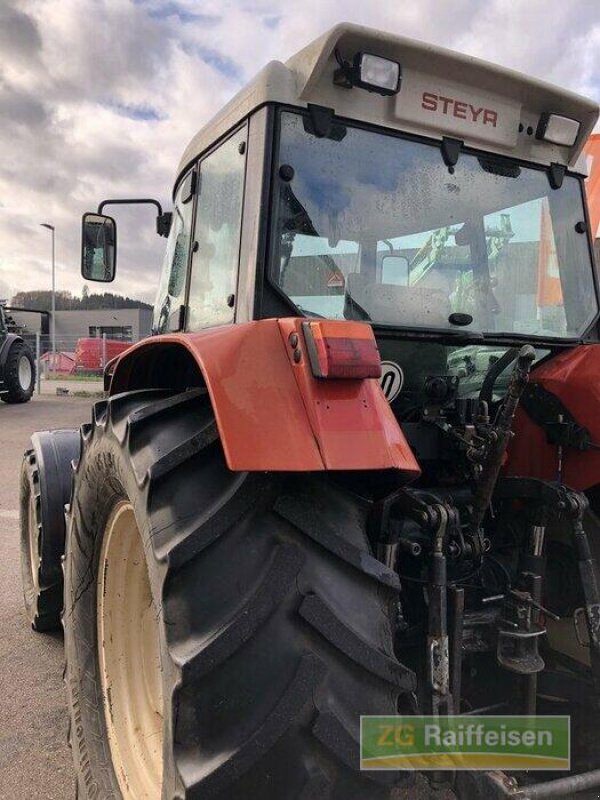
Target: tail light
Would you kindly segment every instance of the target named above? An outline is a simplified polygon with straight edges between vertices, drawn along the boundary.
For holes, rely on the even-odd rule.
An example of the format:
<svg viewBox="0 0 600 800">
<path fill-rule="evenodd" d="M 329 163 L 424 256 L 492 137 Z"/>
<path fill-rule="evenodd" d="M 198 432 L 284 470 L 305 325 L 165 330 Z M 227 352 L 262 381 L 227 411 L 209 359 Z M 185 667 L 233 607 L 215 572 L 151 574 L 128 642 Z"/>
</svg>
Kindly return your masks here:
<svg viewBox="0 0 600 800">
<path fill-rule="evenodd" d="M 363 323 L 326 320 L 320 321 L 302 322 L 305 340 L 313 375 L 318 378 L 329 379 L 352 379 L 379 378 L 381 374 L 381 363 L 378 349 L 371 327 Z"/>
</svg>

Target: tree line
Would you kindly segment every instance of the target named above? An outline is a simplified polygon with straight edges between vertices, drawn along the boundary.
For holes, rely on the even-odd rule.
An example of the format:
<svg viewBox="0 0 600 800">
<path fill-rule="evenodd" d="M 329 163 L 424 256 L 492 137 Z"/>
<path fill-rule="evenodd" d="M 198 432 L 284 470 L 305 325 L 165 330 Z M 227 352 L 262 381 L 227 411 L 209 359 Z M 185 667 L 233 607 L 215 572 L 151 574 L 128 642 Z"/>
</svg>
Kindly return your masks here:
<svg viewBox="0 0 600 800">
<path fill-rule="evenodd" d="M 57 291 L 55 294 L 56 310 L 87 310 L 110 309 L 146 308 L 152 308 L 151 305 L 142 301 L 109 292 L 97 293 L 89 293 L 88 287 L 84 285 L 81 297 L 75 296 L 69 291 Z M 46 311 L 50 311 L 52 306 L 52 292 L 48 290 L 18 291 L 12 298 L 10 305 L 21 308 L 28 308 Z"/>
</svg>

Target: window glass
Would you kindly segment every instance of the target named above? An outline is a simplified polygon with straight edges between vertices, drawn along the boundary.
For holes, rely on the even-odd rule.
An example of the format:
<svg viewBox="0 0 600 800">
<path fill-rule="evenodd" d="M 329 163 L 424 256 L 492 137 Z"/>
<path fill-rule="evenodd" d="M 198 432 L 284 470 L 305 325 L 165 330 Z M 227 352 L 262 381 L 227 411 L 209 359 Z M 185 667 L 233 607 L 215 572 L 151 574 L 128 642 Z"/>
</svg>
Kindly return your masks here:
<svg viewBox="0 0 600 800">
<path fill-rule="evenodd" d="M 114 339 L 120 339 L 126 341 L 132 341 L 132 326 L 128 325 L 124 326 L 103 326 L 89 326 L 89 337 L 100 337 L 104 335 Z"/>
<path fill-rule="evenodd" d="M 344 288 L 347 275 L 358 269 L 358 246 L 356 242 L 342 241 L 334 243 L 323 237 L 298 233 L 288 237 L 282 246 L 282 259 L 280 277 L 280 286 L 288 296 L 293 297 L 296 305 L 303 310 L 329 317 L 340 316 L 343 305 Z"/>
<path fill-rule="evenodd" d="M 187 328 L 193 330 L 233 322 L 234 310 L 229 298 L 236 293 L 245 167 L 245 150 L 240 154 L 240 144 L 246 140 L 246 128 L 236 133 L 203 160 L 200 165 L 200 182 L 194 238 L 198 246 L 193 253 Z"/>
<path fill-rule="evenodd" d="M 162 269 L 160 283 L 154 308 L 153 331 L 158 334 L 179 328 L 179 308 L 185 303 L 185 289 L 188 260 L 191 240 L 191 231 L 193 207 L 193 194 L 196 174 L 192 171 L 184 178 L 176 195 L 171 228 L 167 242 L 167 246 Z"/>
<path fill-rule="evenodd" d="M 335 318 L 362 319 L 390 326 L 456 330 L 450 318 L 455 311 L 472 317 L 465 330 L 493 333 L 564 337 L 579 336 L 589 327 L 598 310 L 587 237 L 576 231 L 584 217 L 580 180 L 567 174 L 560 189 L 552 190 L 546 170 L 519 165 L 489 155 L 462 153 L 452 173 L 444 163 L 439 146 L 340 124 L 332 138 L 311 135 L 303 114 L 282 111 L 279 158 L 275 194 L 275 232 L 270 267 L 271 278 L 304 313 Z"/>
</svg>

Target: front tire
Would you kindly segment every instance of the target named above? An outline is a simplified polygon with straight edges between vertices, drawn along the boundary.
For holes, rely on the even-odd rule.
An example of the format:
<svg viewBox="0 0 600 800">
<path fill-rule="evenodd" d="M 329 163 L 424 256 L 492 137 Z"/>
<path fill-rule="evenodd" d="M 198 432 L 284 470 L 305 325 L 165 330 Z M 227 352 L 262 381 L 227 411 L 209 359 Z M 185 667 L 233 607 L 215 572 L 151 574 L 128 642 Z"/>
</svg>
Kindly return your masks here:
<svg viewBox="0 0 600 800">
<path fill-rule="evenodd" d="M 74 430 L 54 430 L 34 433 L 22 462 L 20 492 L 20 539 L 22 583 L 26 613 L 32 627 L 35 631 L 49 631 L 60 628 L 60 616 L 63 606 L 63 582 L 62 561 L 65 539 L 65 506 L 70 500 L 71 488 L 72 464 L 79 456 L 79 432 Z"/>
<path fill-rule="evenodd" d="M 4 370 L 5 393 L 0 396 L 4 402 L 11 404 L 23 403 L 30 400 L 34 392 L 36 374 L 34 357 L 26 342 L 16 341 L 12 345 L 8 354 Z"/>
<path fill-rule="evenodd" d="M 76 472 L 65 563 L 65 626 L 66 680 L 79 798 L 265 800 L 378 800 L 391 797 L 397 774 L 359 771 L 358 735 L 360 714 L 396 714 L 399 696 L 414 689 L 414 674 L 397 662 L 393 652 L 392 621 L 399 588 L 398 577 L 370 555 L 365 532 L 369 504 L 320 474 L 288 475 L 231 472 L 226 465 L 210 405 L 202 389 L 176 395 L 148 391 L 134 392 L 95 404 L 94 422 L 82 430 L 82 455 Z"/>
</svg>

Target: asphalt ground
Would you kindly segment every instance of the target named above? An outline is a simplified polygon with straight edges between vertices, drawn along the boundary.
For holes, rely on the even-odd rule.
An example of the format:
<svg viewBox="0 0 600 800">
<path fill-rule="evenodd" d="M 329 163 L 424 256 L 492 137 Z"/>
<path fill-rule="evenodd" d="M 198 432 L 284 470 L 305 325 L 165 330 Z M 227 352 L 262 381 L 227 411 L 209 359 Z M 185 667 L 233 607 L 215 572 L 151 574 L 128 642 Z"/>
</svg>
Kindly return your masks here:
<svg viewBox="0 0 600 800">
<path fill-rule="evenodd" d="M 37 396 L 28 404 L 10 405 L 0 402 L 0 725 L 0 799 L 6 800 L 71 800 L 75 794 L 71 753 L 67 745 L 67 714 L 62 683 L 63 645 L 61 634 L 37 634 L 31 630 L 24 614 L 21 590 L 18 515 L 19 478 L 22 455 L 32 432 L 51 428 L 77 428 L 82 422 L 89 421 L 92 399 Z"/>
</svg>

